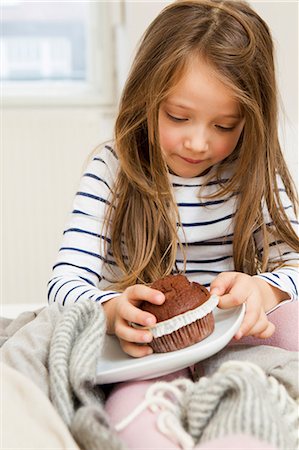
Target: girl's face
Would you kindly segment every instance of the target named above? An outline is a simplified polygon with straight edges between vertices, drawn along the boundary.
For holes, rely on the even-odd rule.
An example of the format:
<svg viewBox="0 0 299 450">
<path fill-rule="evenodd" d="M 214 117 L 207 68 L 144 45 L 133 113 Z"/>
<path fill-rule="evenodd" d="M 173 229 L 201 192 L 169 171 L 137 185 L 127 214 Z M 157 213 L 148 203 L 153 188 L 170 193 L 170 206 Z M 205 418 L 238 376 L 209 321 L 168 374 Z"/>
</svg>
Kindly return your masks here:
<svg viewBox="0 0 299 450">
<path fill-rule="evenodd" d="M 160 143 L 165 160 L 171 172 L 181 177 L 186 178 L 198 176 L 230 155 L 236 147 L 246 120 L 240 114 L 240 108 L 230 89 L 216 76 L 213 67 L 203 60 L 196 59 L 189 63 L 188 69 L 166 99 L 161 105 L 159 111 L 159 133 Z"/>
</svg>

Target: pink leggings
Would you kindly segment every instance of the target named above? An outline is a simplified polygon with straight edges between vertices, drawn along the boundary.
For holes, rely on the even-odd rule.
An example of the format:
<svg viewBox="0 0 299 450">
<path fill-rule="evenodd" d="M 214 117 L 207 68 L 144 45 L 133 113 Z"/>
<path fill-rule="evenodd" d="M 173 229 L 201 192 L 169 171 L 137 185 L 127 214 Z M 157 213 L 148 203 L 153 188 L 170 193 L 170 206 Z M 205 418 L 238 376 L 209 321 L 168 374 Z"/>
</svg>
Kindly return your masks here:
<svg viewBox="0 0 299 450">
<path fill-rule="evenodd" d="M 146 391 L 150 385 L 157 381 L 170 381 L 180 376 L 191 378 L 189 369 L 184 369 L 178 372 L 152 380 L 126 382 L 117 384 L 113 389 L 106 403 L 106 410 L 110 417 L 112 424 L 117 424 L 122 420 L 139 404 L 144 400 L 144 396 Z M 150 450 L 176 450 L 180 448 L 164 435 L 160 433 L 156 426 L 156 414 L 146 409 L 129 425 L 125 429 L 118 434 L 128 449 L 141 450 L 145 449 Z M 271 313 L 269 317 L 276 327 L 276 331 L 272 337 L 268 339 L 256 339 L 252 337 L 243 338 L 240 343 L 255 345 L 269 345 L 283 348 L 287 350 L 298 351 L 298 303 L 287 303 Z M 196 446 L 195 449 L 245 449 L 264 449 L 262 450 L 270 449 L 275 450 L 275 448 L 266 442 L 262 442 L 250 436 L 238 435 L 233 435 Z"/>
</svg>

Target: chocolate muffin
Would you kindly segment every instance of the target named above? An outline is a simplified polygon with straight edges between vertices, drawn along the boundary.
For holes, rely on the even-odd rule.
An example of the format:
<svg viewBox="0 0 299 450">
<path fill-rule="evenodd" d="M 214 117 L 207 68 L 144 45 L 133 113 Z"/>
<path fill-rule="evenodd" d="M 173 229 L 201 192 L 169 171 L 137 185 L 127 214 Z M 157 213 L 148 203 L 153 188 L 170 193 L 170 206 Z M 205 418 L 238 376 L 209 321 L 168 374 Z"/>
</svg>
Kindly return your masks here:
<svg viewBox="0 0 299 450">
<path fill-rule="evenodd" d="M 164 293 L 165 297 L 165 302 L 161 305 L 157 305 L 144 301 L 140 304 L 140 308 L 151 313 L 156 317 L 157 321 L 156 325 L 150 328 L 154 338 L 149 344 L 155 352 L 160 353 L 178 350 L 194 344 L 202 340 L 211 334 L 214 329 L 214 320 L 213 311 L 218 303 L 218 297 L 214 295 L 212 297 L 206 288 L 198 283 L 189 281 L 184 275 L 170 275 L 153 283 L 151 287 Z"/>
</svg>

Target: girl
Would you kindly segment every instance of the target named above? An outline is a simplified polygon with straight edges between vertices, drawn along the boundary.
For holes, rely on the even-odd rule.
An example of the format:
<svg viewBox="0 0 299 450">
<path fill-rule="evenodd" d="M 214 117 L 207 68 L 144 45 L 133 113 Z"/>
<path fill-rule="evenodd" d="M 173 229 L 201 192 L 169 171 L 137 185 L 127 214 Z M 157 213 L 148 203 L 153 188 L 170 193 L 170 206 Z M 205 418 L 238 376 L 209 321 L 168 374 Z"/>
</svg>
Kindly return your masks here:
<svg viewBox="0 0 299 450">
<path fill-rule="evenodd" d="M 298 238 L 295 230 L 297 201 L 294 188 L 279 145 L 277 127 L 277 100 L 272 39 L 267 25 L 244 1 L 190 0 L 176 2 L 166 7 L 149 27 L 143 38 L 124 89 L 115 126 L 115 140 L 98 152 L 83 175 L 70 222 L 64 233 L 64 239 L 49 285 L 49 301 L 69 305 L 85 298 L 102 303 L 107 317 L 107 330 L 118 337 L 123 350 L 131 356 L 140 357 L 150 354 L 152 350 L 146 343 L 152 340 L 151 332 L 130 328 L 130 321 L 149 326 L 155 323 L 156 317 L 137 308 L 142 299 L 159 305 L 165 300 L 163 294 L 150 288 L 152 281 L 171 273 L 184 272 L 189 279 L 205 285 L 220 296 L 219 308 L 230 308 L 246 302 L 246 313 L 236 339 L 246 336 L 268 338 L 275 332 L 267 314 L 281 305 L 297 298 Z"/>
</svg>

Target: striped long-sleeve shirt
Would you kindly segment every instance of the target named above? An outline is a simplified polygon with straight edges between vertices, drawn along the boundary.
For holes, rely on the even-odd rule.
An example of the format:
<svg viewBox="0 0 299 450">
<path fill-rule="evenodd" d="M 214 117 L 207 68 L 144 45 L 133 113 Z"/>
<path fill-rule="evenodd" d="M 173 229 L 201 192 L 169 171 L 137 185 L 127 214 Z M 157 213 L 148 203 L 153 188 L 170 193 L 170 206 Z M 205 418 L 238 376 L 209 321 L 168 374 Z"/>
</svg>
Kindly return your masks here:
<svg viewBox="0 0 299 450">
<path fill-rule="evenodd" d="M 103 234 L 103 223 L 106 210 L 119 166 L 118 159 L 112 147 L 106 145 L 90 163 L 81 180 L 79 188 L 74 200 L 73 210 L 68 224 L 65 230 L 62 245 L 59 251 L 57 260 L 53 268 L 53 275 L 48 285 L 48 297 L 50 303 L 56 302 L 66 305 L 88 298 L 94 301 L 103 302 L 119 294 L 112 287 L 120 273 L 111 251 L 111 240 L 109 234 Z M 190 281 L 196 281 L 208 287 L 214 278 L 221 272 L 234 271 L 233 252 L 233 221 L 237 206 L 237 195 L 228 195 L 224 198 L 204 199 L 207 195 L 215 193 L 219 188 L 219 180 L 211 181 L 204 187 L 200 199 L 198 193 L 205 180 L 205 175 L 187 179 L 169 174 L 178 208 L 182 227 L 178 231 L 178 236 L 184 247 L 187 260 L 185 272 Z M 270 247 L 270 254 L 268 272 L 258 274 L 263 280 L 289 294 L 290 301 L 298 298 L 298 255 L 284 243 L 273 238 Z M 279 179 L 281 199 L 287 214 L 294 228 L 299 228 L 291 203 L 286 194 L 283 184 Z M 175 272 L 183 269 L 183 255 L 178 245 Z M 263 252 L 263 238 L 258 229 L 254 234 L 259 251 Z M 271 219 L 265 207 L 264 220 L 271 228 Z M 283 267 L 275 269 L 277 260 L 281 258 L 285 261 Z M 229 174 L 225 174 L 220 182 L 225 184 L 229 179 Z"/>
</svg>

